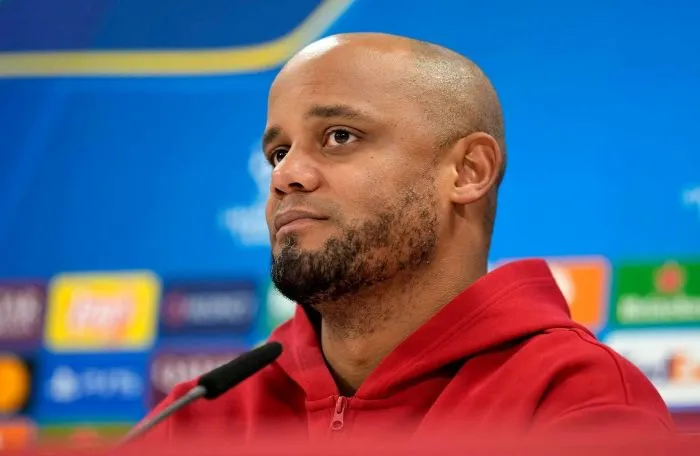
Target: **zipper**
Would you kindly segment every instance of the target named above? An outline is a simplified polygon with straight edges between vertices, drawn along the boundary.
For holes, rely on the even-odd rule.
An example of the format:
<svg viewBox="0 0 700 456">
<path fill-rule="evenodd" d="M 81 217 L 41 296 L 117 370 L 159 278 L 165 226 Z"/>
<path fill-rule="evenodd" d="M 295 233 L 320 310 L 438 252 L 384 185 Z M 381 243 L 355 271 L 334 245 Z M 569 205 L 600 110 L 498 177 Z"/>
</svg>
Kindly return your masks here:
<svg viewBox="0 0 700 456">
<path fill-rule="evenodd" d="M 335 404 L 333 416 L 330 423 L 330 427 L 331 431 L 339 431 L 343 429 L 344 425 L 344 414 L 347 407 L 347 398 L 343 396 L 339 396 Z"/>
</svg>

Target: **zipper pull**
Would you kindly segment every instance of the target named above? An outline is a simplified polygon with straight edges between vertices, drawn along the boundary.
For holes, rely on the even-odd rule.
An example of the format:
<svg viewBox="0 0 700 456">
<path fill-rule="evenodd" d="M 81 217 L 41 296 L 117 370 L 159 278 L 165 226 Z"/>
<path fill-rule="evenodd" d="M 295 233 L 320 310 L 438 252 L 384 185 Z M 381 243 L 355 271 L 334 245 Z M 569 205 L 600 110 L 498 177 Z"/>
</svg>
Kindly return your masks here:
<svg viewBox="0 0 700 456">
<path fill-rule="evenodd" d="M 333 431 L 339 431 L 343 429 L 344 425 L 344 413 L 346 409 L 347 405 L 347 397 L 339 396 L 336 402 L 333 416 L 330 425 L 330 429 Z"/>
</svg>

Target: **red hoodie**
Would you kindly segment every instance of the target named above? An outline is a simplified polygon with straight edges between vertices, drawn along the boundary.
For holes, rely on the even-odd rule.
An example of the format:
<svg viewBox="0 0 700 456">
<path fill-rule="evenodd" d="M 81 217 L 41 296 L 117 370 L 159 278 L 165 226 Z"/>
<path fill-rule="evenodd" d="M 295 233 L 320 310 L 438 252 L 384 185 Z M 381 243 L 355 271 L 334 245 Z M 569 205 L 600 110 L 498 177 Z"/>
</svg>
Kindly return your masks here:
<svg viewBox="0 0 700 456">
<path fill-rule="evenodd" d="M 625 359 L 595 339 L 589 331 L 571 320 L 567 305 L 544 260 L 527 260 L 511 263 L 494 270 L 465 290 L 389 354 L 352 397 L 341 397 L 324 360 L 315 329 L 307 314 L 299 307 L 293 319 L 279 327 L 270 338 L 283 344 L 284 352 L 276 362 L 215 401 L 197 401 L 154 428 L 146 440 L 153 442 L 180 436 L 224 435 L 240 443 L 287 432 L 315 443 L 352 436 L 401 434 L 416 437 L 458 425 L 460 435 L 471 436 L 504 430 L 534 435 L 541 431 L 563 432 L 586 431 L 666 436 L 673 434 L 672 420 L 659 394 L 641 372 Z M 177 386 L 156 411 L 194 387 L 195 380 Z"/>
</svg>

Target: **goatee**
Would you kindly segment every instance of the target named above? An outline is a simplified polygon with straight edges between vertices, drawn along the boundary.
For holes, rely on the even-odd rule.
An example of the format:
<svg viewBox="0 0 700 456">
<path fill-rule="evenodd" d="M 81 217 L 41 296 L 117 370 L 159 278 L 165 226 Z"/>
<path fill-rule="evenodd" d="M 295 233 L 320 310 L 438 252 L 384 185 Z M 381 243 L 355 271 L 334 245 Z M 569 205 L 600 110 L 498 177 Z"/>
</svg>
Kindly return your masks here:
<svg viewBox="0 0 700 456">
<path fill-rule="evenodd" d="M 300 249 L 297 235 L 291 234 L 282 239 L 283 245 L 278 254 L 272 257 L 271 275 L 274 283 L 283 295 L 305 307 L 314 307 L 320 303 L 338 301 L 353 295 L 394 277 L 400 272 L 415 270 L 430 262 L 434 258 L 437 241 L 437 206 L 434 196 L 434 187 L 423 185 L 420 191 L 415 187 L 404 192 L 394 204 L 372 218 L 342 226 L 342 234 L 328 239 L 321 248 L 312 251 Z"/>
</svg>

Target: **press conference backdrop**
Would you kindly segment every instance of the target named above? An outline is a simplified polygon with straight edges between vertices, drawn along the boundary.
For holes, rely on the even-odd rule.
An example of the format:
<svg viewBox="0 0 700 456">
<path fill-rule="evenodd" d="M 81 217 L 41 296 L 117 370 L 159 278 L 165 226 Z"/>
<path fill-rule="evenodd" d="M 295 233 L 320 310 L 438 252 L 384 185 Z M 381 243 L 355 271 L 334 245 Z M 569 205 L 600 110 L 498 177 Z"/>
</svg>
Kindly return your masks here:
<svg viewBox="0 0 700 456">
<path fill-rule="evenodd" d="M 501 96 L 507 120 L 509 165 L 501 196 L 491 259 L 493 268 L 514 258 L 547 257 L 576 318 L 647 373 L 675 413 L 700 410 L 700 157 L 697 145 L 697 123 L 700 113 L 700 4 L 693 1 L 587 0 L 475 1 L 341 0 L 119 0 L 5 0 L 0 2 L 0 409 L 0 446 L 6 448 L 53 438 L 89 439 L 97 435 L 117 435 L 137 420 L 177 382 L 194 377 L 264 340 L 272 328 L 290 316 L 294 306 L 275 291 L 268 278 L 269 250 L 263 207 L 271 174 L 257 143 L 265 122 L 266 92 L 280 63 L 306 42 L 327 34 L 352 31 L 379 31 L 403 34 L 452 47 L 477 61 L 492 78 Z"/>
</svg>

